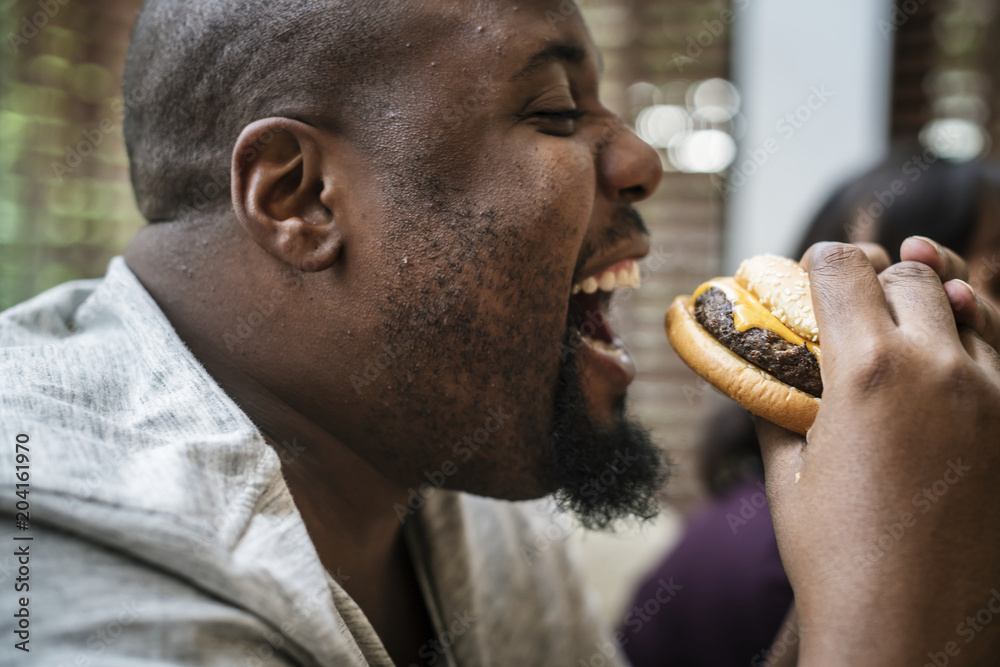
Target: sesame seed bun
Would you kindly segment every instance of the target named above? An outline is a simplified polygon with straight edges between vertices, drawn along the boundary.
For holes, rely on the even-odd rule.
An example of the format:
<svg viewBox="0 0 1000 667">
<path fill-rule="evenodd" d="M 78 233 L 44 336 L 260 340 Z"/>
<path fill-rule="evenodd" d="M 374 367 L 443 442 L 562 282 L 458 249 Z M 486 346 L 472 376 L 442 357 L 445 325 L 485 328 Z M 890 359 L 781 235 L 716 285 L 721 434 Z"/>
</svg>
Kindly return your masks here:
<svg viewBox="0 0 1000 667">
<path fill-rule="evenodd" d="M 698 374 L 724 394 L 755 414 L 796 433 L 805 435 L 815 419 L 820 403 L 819 399 L 786 384 L 765 371 L 749 363 L 720 343 L 695 320 L 691 295 L 683 295 L 676 298 L 666 313 L 665 326 L 668 339 L 682 360 Z"/>
<path fill-rule="evenodd" d="M 740 266 L 734 276 L 734 280 L 752 294 L 786 326 L 801 337 L 813 342 L 819 342 L 819 330 L 812 307 L 810 286 L 808 275 L 796 261 L 782 257 L 764 254 L 747 259 Z"/>
</svg>

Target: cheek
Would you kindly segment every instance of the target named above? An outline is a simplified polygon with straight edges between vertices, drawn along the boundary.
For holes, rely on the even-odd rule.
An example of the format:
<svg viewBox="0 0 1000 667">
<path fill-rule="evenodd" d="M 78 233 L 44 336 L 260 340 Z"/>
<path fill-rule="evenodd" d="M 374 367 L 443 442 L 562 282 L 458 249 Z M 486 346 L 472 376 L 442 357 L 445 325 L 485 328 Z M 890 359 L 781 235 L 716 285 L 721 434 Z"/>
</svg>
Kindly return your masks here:
<svg viewBox="0 0 1000 667">
<path fill-rule="evenodd" d="M 524 235 L 539 244 L 536 249 L 538 253 L 547 255 L 547 265 L 562 265 L 567 280 L 571 275 L 585 234 L 591 220 L 595 198 L 596 176 L 594 164 L 583 147 L 569 140 L 553 138 L 542 147 L 535 147 L 530 157 L 516 162 L 504 187 L 509 210 L 504 217 Z"/>
<path fill-rule="evenodd" d="M 509 189 L 513 201 L 512 208 L 506 218 L 524 241 L 525 255 L 514 265 L 509 266 L 526 290 L 536 290 L 539 297 L 545 294 L 547 298 L 522 298 L 519 308 L 522 313 L 532 313 L 535 309 L 559 307 L 559 318 L 564 316 L 573 274 L 593 212 L 595 177 L 594 167 L 575 150 L 564 150 L 547 153 L 539 152 Z"/>
</svg>

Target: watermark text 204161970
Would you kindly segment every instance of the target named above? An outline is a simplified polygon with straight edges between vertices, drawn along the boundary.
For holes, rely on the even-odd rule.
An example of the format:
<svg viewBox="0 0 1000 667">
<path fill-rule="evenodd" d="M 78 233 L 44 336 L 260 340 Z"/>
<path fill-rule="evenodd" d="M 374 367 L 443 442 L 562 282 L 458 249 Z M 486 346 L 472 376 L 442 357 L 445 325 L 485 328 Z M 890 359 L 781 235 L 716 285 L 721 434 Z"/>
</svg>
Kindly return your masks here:
<svg viewBox="0 0 1000 667">
<path fill-rule="evenodd" d="M 20 433 L 15 436 L 14 448 L 15 497 L 14 504 L 15 512 L 14 523 L 19 532 L 13 536 L 14 555 L 17 560 L 17 570 L 13 587 L 15 593 L 16 609 L 12 616 L 16 619 L 14 631 L 15 639 L 14 648 L 26 652 L 30 652 L 30 599 L 28 595 L 30 591 L 30 564 L 32 536 L 28 532 L 30 528 L 30 503 L 29 499 L 30 483 L 30 437 L 26 434 Z"/>
</svg>

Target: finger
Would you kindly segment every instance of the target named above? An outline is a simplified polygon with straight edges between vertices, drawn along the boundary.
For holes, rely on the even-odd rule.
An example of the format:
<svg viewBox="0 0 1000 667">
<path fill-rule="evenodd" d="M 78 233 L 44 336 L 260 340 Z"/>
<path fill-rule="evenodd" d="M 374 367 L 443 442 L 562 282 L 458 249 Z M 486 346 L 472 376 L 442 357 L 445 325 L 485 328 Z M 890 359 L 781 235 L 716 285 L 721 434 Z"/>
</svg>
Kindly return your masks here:
<svg viewBox="0 0 1000 667">
<path fill-rule="evenodd" d="M 896 322 L 902 327 L 905 327 L 915 334 L 928 336 L 930 340 L 950 338 L 954 342 L 958 342 L 956 325 L 952 309 L 937 273 L 926 264 L 913 261 L 896 263 L 884 271 L 879 278 Z"/>
<path fill-rule="evenodd" d="M 926 237 L 920 236 L 912 236 L 903 241 L 900 250 L 900 261 L 916 261 L 931 267 L 943 282 L 954 279 L 968 280 L 968 268 L 964 259 L 953 251 Z"/>
<path fill-rule="evenodd" d="M 802 264 L 809 274 L 813 306 L 819 327 L 821 344 L 824 351 L 824 359 L 849 358 L 859 339 L 884 336 L 895 328 L 884 292 L 874 268 L 863 251 L 856 246 L 838 243 L 818 243 L 811 247 L 803 257 Z"/>
<path fill-rule="evenodd" d="M 1000 350 L 1000 314 L 990 305 L 977 296 L 969 284 L 961 280 L 955 279 L 944 284 L 944 289 L 954 315 L 957 324 L 968 327 L 977 333 L 983 341 L 996 350 Z"/>
<path fill-rule="evenodd" d="M 962 343 L 966 350 L 975 362 L 979 364 L 984 364 L 993 369 L 994 373 L 1000 374 L 1000 354 L 997 349 L 986 342 L 973 330 L 963 326 L 959 331 L 959 333 Z"/>
<path fill-rule="evenodd" d="M 882 245 L 875 243 L 862 242 L 854 244 L 863 251 L 868 258 L 876 272 L 880 273 L 890 266 L 892 262 L 890 256 Z"/>
</svg>

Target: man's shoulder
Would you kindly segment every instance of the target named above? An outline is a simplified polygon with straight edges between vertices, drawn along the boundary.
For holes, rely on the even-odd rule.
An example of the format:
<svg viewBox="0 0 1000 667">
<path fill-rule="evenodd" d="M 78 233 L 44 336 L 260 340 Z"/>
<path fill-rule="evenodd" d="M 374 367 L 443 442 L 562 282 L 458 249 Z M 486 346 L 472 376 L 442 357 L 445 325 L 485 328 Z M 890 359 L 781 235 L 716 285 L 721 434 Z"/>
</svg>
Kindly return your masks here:
<svg viewBox="0 0 1000 667">
<path fill-rule="evenodd" d="M 121 259 L 116 257 L 103 280 L 64 284 L 0 314 L 0 442 L 24 441 L 29 453 L 33 509 L 54 525 L 72 527 L 114 510 L 121 521 L 155 521 L 157 517 L 179 524 L 214 515 L 247 490 L 260 494 L 280 477 L 280 465 L 255 428 L 188 351 L 155 303 Z M 0 448 L 0 464 L 14 464 L 14 447 Z M 218 527 L 192 526 L 192 530 L 218 533 Z M 6 498 L 0 498 L 0 510 L 7 508 Z"/>
<path fill-rule="evenodd" d="M 280 461 L 253 424 L 194 358 L 136 278 L 119 259 L 103 280 L 60 286 L 0 315 L 0 443 L 0 471 L 21 464 L 30 511 L 30 531 L 44 550 L 36 559 L 40 590 L 48 592 L 54 631 L 72 633 L 52 640 L 52 647 L 99 645 L 99 632 L 118 612 L 118 596 L 149 608 L 128 629 L 132 640 L 105 647 L 108 664 L 125 664 L 144 642 L 182 652 L 192 633 L 210 637 L 203 650 L 220 664 L 241 660 L 262 646 L 276 656 L 293 645 L 299 632 L 302 646 L 324 664 L 349 664 L 320 562 L 282 477 Z M 15 497 L 12 476 L 0 482 L 0 516 L 14 525 Z M 69 576 L 65 564 L 80 561 L 80 577 Z M 292 629 L 276 631 L 288 617 L 297 619 Z M 261 658 L 261 664 L 289 664 L 282 660 Z M 61 607 L 55 595 L 60 589 L 68 596 Z M 92 611 L 88 589 L 101 608 Z"/>
</svg>

